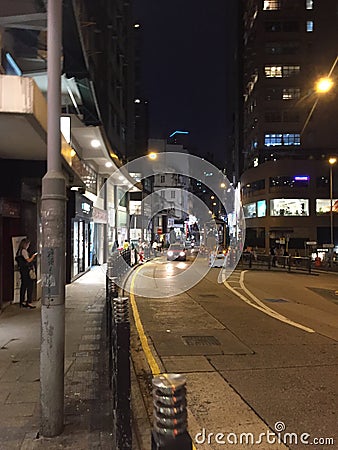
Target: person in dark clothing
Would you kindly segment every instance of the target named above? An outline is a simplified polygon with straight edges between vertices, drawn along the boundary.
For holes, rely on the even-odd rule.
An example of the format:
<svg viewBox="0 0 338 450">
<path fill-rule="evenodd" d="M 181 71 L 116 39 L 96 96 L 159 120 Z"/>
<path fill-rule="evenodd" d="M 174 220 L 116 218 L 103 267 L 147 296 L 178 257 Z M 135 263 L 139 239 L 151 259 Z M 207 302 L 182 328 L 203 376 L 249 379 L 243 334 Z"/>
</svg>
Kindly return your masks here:
<svg viewBox="0 0 338 450">
<path fill-rule="evenodd" d="M 36 307 L 32 304 L 33 282 L 29 274 L 30 266 L 38 254 L 36 253 L 29 257 L 28 249 L 30 244 L 29 240 L 25 238 L 21 240 L 16 256 L 16 260 L 18 264 L 21 277 L 20 296 L 20 307 L 27 307 L 32 309 Z M 26 291 L 27 293 L 27 301 L 25 302 Z"/>
</svg>

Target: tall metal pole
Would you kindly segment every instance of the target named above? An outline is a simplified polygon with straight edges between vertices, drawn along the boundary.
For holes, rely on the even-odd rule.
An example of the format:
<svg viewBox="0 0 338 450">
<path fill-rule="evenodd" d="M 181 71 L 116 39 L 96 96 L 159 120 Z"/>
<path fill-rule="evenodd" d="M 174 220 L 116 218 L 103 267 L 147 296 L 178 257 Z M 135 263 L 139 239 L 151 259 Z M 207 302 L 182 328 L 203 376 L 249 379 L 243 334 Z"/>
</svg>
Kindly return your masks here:
<svg viewBox="0 0 338 450">
<path fill-rule="evenodd" d="M 333 171 L 332 164 L 330 164 L 330 242 L 331 246 L 334 244 L 333 239 L 333 210 L 332 206 L 333 202 Z"/>
<path fill-rule="evenodd" d="M 47 46 L 48 44 L 48 91 L 47 95 L 48 109 L 47 166 L 47 173 L 42 181 L 42 204 L 41 208 L 42 226 L 42 291 L 41 324 L 40 371 L 41 434 L 46 437 L 56 436 L 62 432 L 64 419 L 64 358 L 65 336 L 65 216 L 66 196 L 65 181 L 62 171 L 60 150 L 61 146 L 60 125 L 61 99 L 61 72 L 62 0 L 48 0 Z"/>
<path fill-rule="evenodd" d="M 333 247 L 334 243 L 333 234 L 333 210 L 332 206 L 333 200 L 333 166 L 330 162 L 330 242 L 331 246 L 330 251 L 330 260 L 329 258 L 330 263 L 330 267 L 332 267 L 333 259 Z"/>
</svg>

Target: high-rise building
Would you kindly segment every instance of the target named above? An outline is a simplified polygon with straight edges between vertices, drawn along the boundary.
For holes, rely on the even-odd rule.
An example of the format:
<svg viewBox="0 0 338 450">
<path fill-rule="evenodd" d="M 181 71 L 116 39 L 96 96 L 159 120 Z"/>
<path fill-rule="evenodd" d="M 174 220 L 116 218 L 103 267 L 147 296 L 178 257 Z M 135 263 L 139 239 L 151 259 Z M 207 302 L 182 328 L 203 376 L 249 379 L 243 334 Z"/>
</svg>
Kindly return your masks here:
<svg viewBox="0 0 338 450">
<path fill-rule="evenodd" d="M 272 246 L 283 247 L 289 249 L 306 249 L 306 242 L 316 242 L 314 249 L 326 248 L 338 243 L 338 228 L 334 229 L 334 218 L 338 187 L 338 165 L 330 167 L 328 159 L 338 153 L 337 117 L 338 113 L 337 83 L 338 69 L 337 59 L 338 25 L 338 9 L 336 0 L 246 0 L 243 5 L 243 106 L 243 173 L 241 179 L 243 204 L 247 220 L 247 244 L 267 249 Z M 319 91 L 317 81 L 328 76 L 327 90 Z"/>
</svg>

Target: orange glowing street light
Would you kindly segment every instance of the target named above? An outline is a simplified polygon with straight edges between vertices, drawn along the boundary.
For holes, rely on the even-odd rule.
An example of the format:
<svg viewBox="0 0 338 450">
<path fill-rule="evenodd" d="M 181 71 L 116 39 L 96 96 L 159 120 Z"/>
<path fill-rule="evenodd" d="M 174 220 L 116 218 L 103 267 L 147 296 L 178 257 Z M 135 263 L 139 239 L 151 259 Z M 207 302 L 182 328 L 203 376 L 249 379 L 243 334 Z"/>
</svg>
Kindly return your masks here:
<svg viewBox="0 0 338 450">
<path fill-rule="evenodd" d="M 331 90 L 334 84 L 333 80 L 329 77 L 323 77 L 318 80 L 315 87 L 317 93 L 321 94 L 322 93 L 326 93 Z"/>
</svg>

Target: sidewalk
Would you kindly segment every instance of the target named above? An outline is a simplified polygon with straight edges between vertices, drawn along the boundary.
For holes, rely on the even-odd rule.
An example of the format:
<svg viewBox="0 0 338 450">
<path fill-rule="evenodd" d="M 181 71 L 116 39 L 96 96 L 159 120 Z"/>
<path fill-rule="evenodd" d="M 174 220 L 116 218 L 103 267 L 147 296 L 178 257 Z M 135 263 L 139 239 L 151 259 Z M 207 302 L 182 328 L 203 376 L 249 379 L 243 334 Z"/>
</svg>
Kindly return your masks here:
<svg viewBox="0 0 338 450">
<path fill-rule="evenodd" d="M 40 318 L 40 302 L 36 303 L 37 308 L 33 310 L 22 309 L 16 304 L 8 306 L 0 316 L 0 409 L 1 413 L 0 428 L 0 450 L 69 449 L 77 450 L 112 449 L 113 422 L 111 416 L 110 395 L 108 382 L 104 308 L 105 304 L 105 273 L 101 267 L 96 267 L 66 288 L 66 337 L 65 360 L 65 427 L 62 435 L 51 439 L 39 437 L 39 395 L 40 391 L 39 376 Z"/>
</svg>

